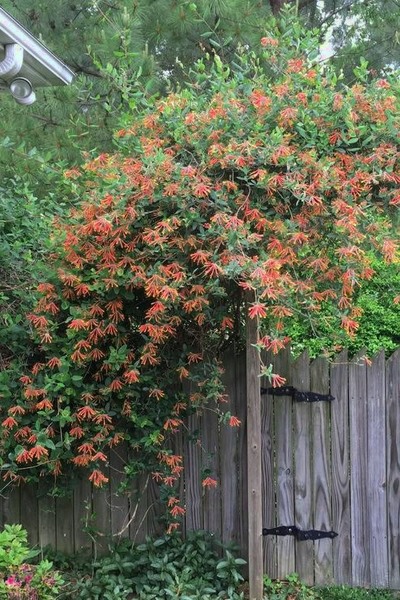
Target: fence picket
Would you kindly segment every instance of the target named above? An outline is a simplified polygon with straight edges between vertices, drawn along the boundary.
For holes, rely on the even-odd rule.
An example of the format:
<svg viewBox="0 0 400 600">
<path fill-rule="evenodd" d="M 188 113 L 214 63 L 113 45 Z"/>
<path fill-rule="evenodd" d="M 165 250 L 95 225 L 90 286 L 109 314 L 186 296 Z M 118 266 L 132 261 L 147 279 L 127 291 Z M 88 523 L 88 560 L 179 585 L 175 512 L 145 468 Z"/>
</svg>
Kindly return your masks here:
<svg viewBox="0 0 400 600">
<path fill-rule="evenodd" d="M 331 503 L 330 460 L 330 402 L 322 401 L 312 403 L 313 453 L 313 466 L 314 526 L 316 530 L 327 531 L 332 530 Z M 315 542 L 315 584 L 331 583 L 333 579 L 332 566 L 332 539 L 325 538 Z M 317 358 L 310 366 L 311 390 L 321 394 L 329 394 L 329 365 L 325 358 Z"/>
<path fill-rule="evenodd" d="M 202 441 L 202 477 L 208 475 L 217 481 L 217 486 L 207 488 L 203 487 L 203 515 L 204 529 L 216 535 L 221 538 L 221 488 L 219 484 L 220 478 L 220 457 L 223 464 L 224 457 L 221 457 L 219 449 L 219 426 L 217 410 L 216 406 L 212 405 L 203 411 L 202 420 L 202 433 L 201 437 Z"/>
<path fill-rule="evenodd" d="M 388 359 L 386 366 L 386 393 L 387 415 L 387 436 L 388 458 L 387 466 L 388 480 L 387 484 L 388 502 L 388 536 L 389 558 L 389 587 L 392 589 L 400 589 L 400 513 L 399 509 L 400 503 L 400 348 Z"/>
<path fill-rule="evenodd" d="M 312 441 L 311 418 L 311 408 L 309 404 L 304 402 L 294 404 L 294 448 L 295 470 L 294 496 L 295 508 L 295 525 L 301 529 L 306 530 L 314 529 L 312 501 L 313 497 L 312 478 Z M 296 559 L 296 572 L 305 583 L 312 585 L 314 581 L 314 545 L 312 541 L 303 541 L 295 543 Z M 308 355 L 305 351 L 295 362 L 292 367 L 292 385 L 300 391 L 310 391 L 310 375 Z"/>
<path fill-rule="evenodd" d="M 127 492 L 121 491 L 120 486 L 125 479 L 124 468 L 128 459 L 126 447 L 121 445 L 110 451 L 110 511 L 111 525 L 110 529 L 113 542 L 117 542 L 122 538 L 129 537 L 129 500 Z"/>
<path fill-rule="evenodd" d="M 351 584 L 352 580 L 351 565 L 351 541 L 350 508 L 349 448 L 349 400 L 348 395 L 349 391 L 348 376 L 348 354 L 346 350 L 335 358 L 331 367 L 331 393 L 335 399 L 332 404 L 331 412 L 332 418 L 332 528 L 339 535 L 333 541 L 333 570 L 335 582 L 339 584 Z"/>
<path fill-rule="evenodd" d="M 220 439 L 220 445 L 221 463 L 220 476 L 222 523 L 222 533 L 221 538 L 224 543 L 228 543 L 237 538 L 238 491 L 238 462 L 237 447 L 238 431 L 236 427 L 231 427 L 226 424 L 221 426 Z M 224 381 L 227 395 L 230 402 L 220 407 L 224 411 L 229 411 L 236 416 L 237 399 L 236 394 L 236 381 L 235 358 L 234 353 L 229 353 L 225 358 L 225 365 Z"/>
<path fill-rule="evenodd" d="M 92 507 L 92 488 L 90 482 L 86 478 L 77 482 L 73 492 L 73 528 L 74 546 L 75 552 L 92 551 L 92 538 L 89 533 L 91 525 Z M 56 511 L 56 523 L 59 517 L 58 513 Z"/>
<path fill-rule="evenodd" d="M 276 500 L 275 446 L 274 417 L 274 407 L 275 401 L 272 394 L 263 394 L 261 402 L 262 436 L 262 467 L 263 489 L 263 527 L 269 529 L 277 527 Z M 277 549 L 276 536 L 268 535 L 263 538 L 264 566 L 264 570 L 267 575 L 273 579 L 277 577 Z M 272 363 L 272 358 L 270 354 L 265 353 L 263 357 L 263 362 L 267 366 Z M 268 389 L 270 385 L 269 380 L 264 377 L 261 381 L 261 387 Z"/>
<path fill-rule="evenodd" d="M 198 438 L 201 431 L 201 416 L 195 413 L 188 417 L 188 438 L 185 444 L 185 477 L 186 499 L 186 526 L 188 530 L 202 530 L 204 526 L 202 506 L 202 497 L 201 478 L 202 460 L 201 439 Z"/>
<path fill-rule="evenodd" d="M 363 357 L 365 352 L 361 351 L 349 365 L 349 400 L 350 422 L 350 456 L 351 478 L 351 517 L 352 539 L 352 582 L 358 586 L 368 586 L 370 582 L 368 518 L 367 481 L 367 444 L 368 424 L 367 401 L 366 365 Z"/>
<path fill-rule="evenodd" d="M 386 489 L 386 438 L 385 391 L 385 358 L 383 350 L 373 358 L 371 365 L 367 367 L 368 419 L 367 441 L 368 445 L 368 469 L 367 473 L 368 481 L 368 526 L 370 551 L 370 560 L 371 586 L 387 588 L 388 582 L 387 522 Z"/>
<path fill-rule="evenodd" d="M 295 514 L 294 515 L 293 489 L 294 485 L 293 470 L 292 421 L 292 398 L 288 396 L 278 396 L 275 401 L 276 458 L 277 478 L 277 519 L 278 525 L 290 526 L 294 524 Z M 290 536 L 277 536 L 277 577 L 284 577 L 295 570 L 295 557 L 294 538 Z M 282 351 L 274 358 L 274 371 L 291 382 L 291 376 L 290 351 L 288 349 Z"/>
</svg>

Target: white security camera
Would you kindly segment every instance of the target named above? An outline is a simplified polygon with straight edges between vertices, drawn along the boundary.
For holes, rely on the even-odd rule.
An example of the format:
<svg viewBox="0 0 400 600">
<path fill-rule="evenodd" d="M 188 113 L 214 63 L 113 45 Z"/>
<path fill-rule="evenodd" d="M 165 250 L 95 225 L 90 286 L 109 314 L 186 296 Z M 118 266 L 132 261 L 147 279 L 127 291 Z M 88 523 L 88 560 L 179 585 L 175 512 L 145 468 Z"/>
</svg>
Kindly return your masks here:
<svg viewBox="0 0 400 600">
<path fill-rule="evenodd" d="M 36 99 L 36 96 L 34 91 L 32 85 L 28 79 L 22 77 L 18 77 L 13 80 L 10 84 L 10 91 L 12 95 L 16 102 L 22 105 L 30 105 L 34 103 Z"/>
</svg>

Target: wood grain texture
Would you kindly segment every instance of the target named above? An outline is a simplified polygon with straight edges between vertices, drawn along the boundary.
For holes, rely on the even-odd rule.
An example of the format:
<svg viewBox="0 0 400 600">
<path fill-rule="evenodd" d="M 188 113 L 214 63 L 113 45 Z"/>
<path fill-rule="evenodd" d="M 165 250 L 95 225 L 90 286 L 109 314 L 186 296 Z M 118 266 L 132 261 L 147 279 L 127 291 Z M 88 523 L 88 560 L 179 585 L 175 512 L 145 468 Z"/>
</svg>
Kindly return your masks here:
<svg viewBox="0 0 400 600">
<path fill-rule="evenodd" d="M 307 530 L 314 528 L 312 473 L 312 431 L 311 408 L 309 404 L 304 402 L 295 402 L 293 407 L 294 415 L 294 439 L 293 443 L 294 451 L 294 487 L 295 523 L 300 529 Z M 314 585 L 314 543 L 310 541 L 295 542 L 295 569 L 302 581 L 310 585 Z M 304 352 L 295 362 L 292 366 L 292 376 L 291 381 L 293 386 L 300 391 L 310 391 L 310 374 L 308 353 Z"/>
<path fill-rule="evenodd" d="M 275 440 L 274 417 L 274 409 L 275 401 L 272 394 L 263 394 L 261 401 L 262 446 L 262 477 L 263 487 L 262 491 L 263 499 L 263 527 L 270 529 L 277 526 L 276 502 L 276 482 L 275 459 Z M 277 578 L 277 541 L 276 536 L 268 535 L 263 538 L 263 556 L 264 571 L 268 576 L 273 579 Z M 272 358 L 270 353 L 265 352 L 262 356 L 263 363 L 268 367 L 272 362 Z M 268 378 L 264 377 L 261 380 L 261 387 L 268 389 L 270 385 Z"/>
<path fill-rule="evenodd" d="M 96 556 L 100 556 L 107 553 L 111 537 L 111 501 L 110 486 L 106 486 L 102 488 L 97 488 L 93 487 L 92 492 L 92 524 L 94 535 L 94 546 Z M 109 476 L 108 472 L 105 470 L 106 475 Z"/>
<path fill-rule="evenodd" d="M 76 484 L 73 494 L 73 509 L 74 521 L 73 526 L 74 546 L 75 552 L 80 552 L 84 551 L 91 554 L 93 549 L 92 538 L 88 533 L 88 529 L 91 523 L 92 507 L 92 487 L 88 479 L 84 478 Z M 56 511 L 56 523 L 58 520 L 58 514 Z"/>
<path fill-rule="evenodd" d="M 7 484 L 2 491 L 3 497 L 2 507 L 3 511 L 3 517 L 2 519 L 3 523 L 8 523 L 12 524 L 21 522 L 21 486 L 12 486 Z"/>
<path fill-rule="evenodd" d="M 205 530 L 216 534 L 220 540 L 222 533 L 222 527 L 220 475 L 221 469 L 226 470 L 227 467 L 224 463 L 224 456 L 221 456 L 219 446 L 219 426 L 217 410 L 217 406 L 210 405 L 203 411 L 202 420 L 202 462 L 203 466 L 202 470 L 203 476 L 206 474 L 217 481 L 217 486 L 207 488 L 203 487 L 203 521 Z M 220 469 L 220 459 L 222 464 Z"/>
<path fill-rule="evenodd" d="M 28 541 L 31 546 L 36 546 L 39 542 L 39 529 L 38 506 L 38 487 L 36 483 L 28 486 L 26 485 L 22 486 L 20 498 L 21 506 L 21 518 L 20 523 L 28 532 Z"/>
<path fill-rule="evenodd" d="M 185 461 L 184 448 L 184 439 L 186 435 L 186 430 L 181 427 L 180 430 L 175 433 L 171 441 L 173 445 L 171 445 L 173 454 L 183 457 L 183 461 Z M 185 489 L 185 473 L 183 470 L 183 473 L 179 479 L 177 490 L 177 496 L 180 500 L 182 508 L 186 506 Z M 182 535 L 186 535 L 186 520 L 184 517 L 181 522 L 180 529 Z"/>
<path fill-rule="evenodd" d="M 370 561 L 368 508 L 367 487 L 368 476 L 367 471 L 368 427 L 366 367 L 363 357 L 366 352 L 362 351 L 349 363 L 349 398 L 350 432 L 351 498 L 352 555 L 352 583 L 357 586 L 368 586 L 370 582 Z"/>
<path fill-rule="evenodd" d="M 39 482 L 38 489 L 38 496 L 37 500 L 38 504 L 38 540 L 40 548 L 50 547 L 51 548 L 55 548 L 56 542 L 56 521 L 55 498 L 48 493 L 49 491 L 48 486 L 43 482 Z"/>
<path fill-rule="evenodd" d="M 158 537 L 162 535 L 164 531 L 164 528 L 160 518 L 163 512 L 163 508 L 160 501 L 160 489 L 159 484 L 155 482 L 152 477 L 149 481 L 147 493 L 148 497 L 148 511 L 146 516 L 147 524 L 147 535 L 151 537 Z"/>
<path fill-rule="evenodd" d="M 150 483 L 150 475 L 142 474 L 138 474 L 129 485 L 129 524 L 129 538 L 135 543 L 143 542 L 148 534 L 147 525 L 148 503 L 148 497 L 147 490 Z"/>
<path fill-rule="evenodd" d="M 127 462 L 127 449 L 122 445 L 120 445 L 110 451 L 110 507 L 111 529 L 111 534 L 113 542 L 117 542 L 123 538 L 129 537 L 129 499 L 127 491 L 121 491 L 121 485 L 125 480 L 124 468 Z"/>
<path fill-rule="evenodd" d="M 262 481 L 261 458 L 261 410 L 260 377 L 261 368 L 259 351 L 254 346 L 258 340 L 258 324 L 256 319 L 247 318 L 246 327 L 246 392 L 247 398 L 247 454 L 248 476 L 248 525 L 249 547 L 249 594 L 250 600 L 262 600 L 263 592 L 263 564 L 262 541 Z"/>
<path fill-rule="evenodd" d="M 226 424 L 221 426 L 220 433 L 220 454 L 221 458 L 220 479 L 221 507 L 222 514 L 221 521 L 221 538 L 224 543 L 228 543 L 237 538 L 238 508 L 238 457 L 237 450 L 238 428 Z M 225 355 L 224 360 L 224 383 L 228 401 L 226 405 L 221 407 L 223 412 L 227 411 L 236 416 L 237 410 L 235 356 L 233 350 Z M 239 426 L 243 428 L 243 423 Z"/>
<path fill-rule="evenodd" d="M 369 535 L 371 586 L 376 587 L 388 587 L 388 551 L 387 528 L 386 477 L 386 440 L 385 371 L 385 356 L 383 350 L 373 358 L 371 365 L 366 367 L 368 402 L 368 429 L 367 433 L 368 455 L 367 484 Z"/>
<path fill-rule="evenodd" d="M 278 396 L 275 400 L 274 414 L 275 420 L 276 450 L 276 474 L 277 488 L 276 492 L 277 502 L 277 524 L 288 526 L 294 524 L 295 516 L 294 504 L 293 447 L 293 439 L 292 432 L 293 422 L 292 415 L 293 401 L 291 396 Z M 293 536 L 277 537 L 277 574 L 280 579 L 295 571 L 295 542 Z M 286 378 L 288 385 L 291 380 L 291 369 L 290 350 L 288 347 L 274 358 L 274 372 Z"/>
<path fill-rule="evenodd" d="M 330 453 L 330 403 L 323 401 L 312 403 L 311 407 L 313 426 L 313 468 L 314 526 L 317 530 L 328 531 L 332 530 L 331 503 L 331 476 Z M 332 539 L 324 539 L 315 541 L 315 584 L 328 583 L 333 582 L 332 557 Z M 329 394 L 329 366 L 326 360 L 322 358 L 318 358 L 311 363 L 310 368 L 311 390 L 321 394 Z"/>
<path fill-rule="evenodd" d="M 248 487 L 247 450 L 247 418 L 246 414 L 247 408 L 247 403 L 246 388 L 247 384 L 246 361 L 244 354 L 238 354 L 235 359 L 236 379 L 236 415 L 240 420 L 242 424 L 238 431 L 237 452 L 239 463 L 239 499 L 238 497 L 239 510 L 237 526 L 238 534 L 238 540 L 242 553 L 243 559 L 248 560 Z"/>
<path fill-rule="evenodd" d="M 332 529 L 339 534 L 333 541 L 333 567 L 334 579 L 336 583 L 350 585 L 352 581 L 351 564 L 351 537 L 350 514 L 350 466 L 349 411 L 348 384 L 348 356 L 346 351 L 334 358 L 331 368 L 331 393 L 335 399 L 331 404 L 332 452 Z"/>
<path fill-rule="evenodd" d="M 389 585 L 391 589 L 400 589 L 400 475 L 400 348 L 387 360 L 386 367 L 386 395 L 387 417 L 387 442 L 388 446 L 387 463 L 387 473 L 388 479 L 387 483 L 388 501 L 388 537 L 389 559 Z"/>
<path fill-rule="evenodd" d="M 74 551 L 74 503 L 72 494 L 68 496 L 56 498 L 56 512 L 57 516 L 56 523 L 56 547 L 57 551 L 67 554 L 72 554 Z"/>
<path fill-rule="evenodd" d="M 186 526 L 187 530 L 200 530 L 204 529 L 202 498 L 202 473 L 201 426 L 201 416 L 195 413 L 189 416 L 187 422 L 187 429 L 188 435 L 185 444 L 185 479 L 186 501 Z"/>
</svg>

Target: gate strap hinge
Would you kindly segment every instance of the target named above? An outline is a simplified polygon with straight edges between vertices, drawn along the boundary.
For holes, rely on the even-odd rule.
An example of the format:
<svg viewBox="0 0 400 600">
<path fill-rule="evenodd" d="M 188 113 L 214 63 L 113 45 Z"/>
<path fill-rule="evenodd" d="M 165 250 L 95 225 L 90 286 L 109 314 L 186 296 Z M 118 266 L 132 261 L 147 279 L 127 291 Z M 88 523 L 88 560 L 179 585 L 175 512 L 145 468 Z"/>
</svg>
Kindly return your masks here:
<svg viewBox="0 0 400 600">
<path fill-rule="evenodd" d="M 279 388 L 265 388 L 261 387 L 261 394 L 267 394 L 277 396 L 292 396 L 293 399 L 298 402 L 309 402 L 332 401 L 336 398 L 329 394 L 321 394 L 313 392 L 307 392 L 298 390 L 292 386 L 284 386 Z"/>
<path fill-rule="evenodd" d="M 336 538 L 338 534 L 333 531 L 309 530 L 302 530 L 295 526 L 277 526 L 279 527 L 268 529 L 264 528 L 262 531 L 263 536 L 270 535 L 275 535 L 282 536 L 291 535 L 295 537 L 297 541 L 317 540 L 325 538 L 329 538 L 331 539 Z"/>
</svg>

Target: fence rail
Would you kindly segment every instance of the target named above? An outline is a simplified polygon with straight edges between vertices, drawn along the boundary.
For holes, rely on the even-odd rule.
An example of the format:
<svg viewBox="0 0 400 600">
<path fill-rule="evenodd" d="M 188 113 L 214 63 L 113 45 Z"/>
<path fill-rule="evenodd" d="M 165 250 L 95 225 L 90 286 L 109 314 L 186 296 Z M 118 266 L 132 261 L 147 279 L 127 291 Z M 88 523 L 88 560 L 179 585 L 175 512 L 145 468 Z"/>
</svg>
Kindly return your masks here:
<svg viewBox="0 0 400 600">
<path fill-rule="evenodd" d="M 287 377 L 287 384 L 299 390 L 334 395 L 333 401 L 296 402 L 291 395 L 285 396 L 268 393 L 262 396 L 262 423 L 263 527 L 294 526 L 301 530 L 335 531 L 338 537 L 300 541 L 293 536 L 266 535 L 263 539 L 265 572 L 274 579 L 296 571 L 304 581 L 311 584 L 343 583 L 353 585 L 400 589 L 400 348 L 386 361 L 383 352 L 375 356 L 369 367 L 360 355 L 349 361 L 345 352 L 330 362 L 322 358 L 312 361 L 304 354 L 294 361 L 288 351 L 265 359 L 274 362 L 274 371 Z M 214 533 L 225 542 L 236 542 L 243 556 L 247 556 L 246 368 L 244 356 L 231 354 L 225 360 L 225 386 L 231 402 L 226 407 L 242 421 L 239 429 L 221 425 L 214 410 L 205 410 L 188 418 L 185 434 L 179 433 L 175 440 L 175 451 L 184 454 L 185 471 L 180 484 L 180 493 L 187 510 L 182 530 L 204 529 Z M 117 492 L 127 458 L 122 448 L 110 456 L 110 485 L 104 490 L 94 490 L 88 482 L 82 482 L 72 490 L 70 496 L 56 499 L 46 495 L 43 486 L 27 486 L 4 493 L 1 502 L 2 522 L 21 522 L 28 530 L 31 543 L 69 553 L 96 546 L 96 552 L 102 551 L 110 540 L 125 537 L 137 541 L 162 532 L 156 483 L 141 475 L 123 495 Z M 205 470 L 219 481 L 216 489 L 204 489 L 201 484 Z M 189 442 L 190 435 L 199 435 L 199 443 Z"/>
</svg>

